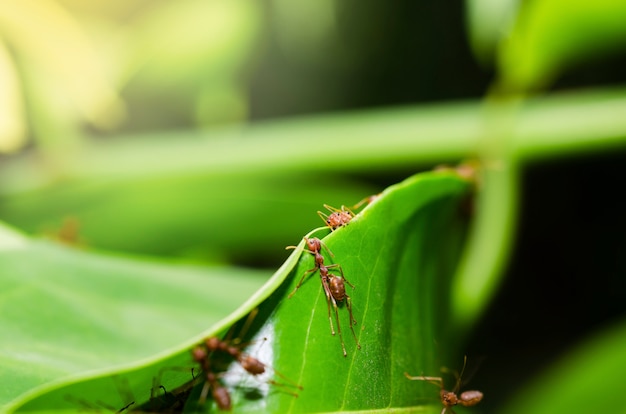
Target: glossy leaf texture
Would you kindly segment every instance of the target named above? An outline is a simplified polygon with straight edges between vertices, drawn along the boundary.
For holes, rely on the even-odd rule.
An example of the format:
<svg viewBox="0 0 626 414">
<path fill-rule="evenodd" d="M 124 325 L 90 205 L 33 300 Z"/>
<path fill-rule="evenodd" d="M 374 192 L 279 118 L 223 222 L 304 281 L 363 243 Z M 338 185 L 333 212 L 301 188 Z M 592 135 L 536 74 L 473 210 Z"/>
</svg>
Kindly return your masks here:
<svg viewBox="0 0 626 414">
<path fill-rule="evenodd" d="M 437 403 L 438 389 L 431 384 L 406 380 L 403 372 L 439 372 L 442 357 L 455 348 L 445 324 L 449 313 L 450 279 L 454 273 L 465 236 L 468 219 L 464 208 L 471 192 L 471 185 L 451 171 L 420 174 L 388 189 L 351 222 L 322 239 L 334 256 L 324 252 L 324 264 L 339 263 L 347 280 L 354 285 L 354 290 L 346 285 L 357 323 L 354 327 L 360 350 L 350 330 L 348 311 L 344 303 L 339 309 L 339 321 L 348 356 L 343 355 L 339 335 L 331 335 L 327 303 L 318 272 L 310 275 L 292 297 L 288 297 L 306 270 L 315 268 L 313 256 L 305 252 L 287 282 L 262 305 L 260 314 L 270 315 L 259 335 L 269 340 L 271 351 L 259 351 L 285 377 L 303 387 L 297 399 L 281 387 L 272 387 L 261 403 L 237 396 L 235 406 L 236 412 L 330 412 L 412 407 L 425 403 Z M 335 316 L 331 313 L 336 330 Z"/>
<path fill-rule="evenodd" d="M 60 384 L 147 359 L 174 347 L 212 326 L 231 313 L 264 283 L 266 272 L 227 268 L 205 268 L 187 265 L 178 265 L 88 252 L 45 241 L 33 241 L 6 227 L 0 227 L 0 272 L 3 286 L 0 295 L 0 349 L 2 372 L 0 376 L 0 408 L 20 404 L 16 399 L 28 400 L 27 392 L 36 395 Z M 89 400 L 92 394 L 100 400 L 97 389 L 84 391 L 82 398 Z"/>
</svg>

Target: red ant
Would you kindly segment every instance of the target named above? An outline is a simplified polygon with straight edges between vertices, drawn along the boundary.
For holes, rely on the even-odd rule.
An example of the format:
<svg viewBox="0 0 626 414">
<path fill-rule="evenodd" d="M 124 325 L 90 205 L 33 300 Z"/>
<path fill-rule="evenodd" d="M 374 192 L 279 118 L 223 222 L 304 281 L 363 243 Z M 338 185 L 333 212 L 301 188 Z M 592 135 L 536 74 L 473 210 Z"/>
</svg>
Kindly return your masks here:
<svg viewBox="0 0 626 414">
<path fill-rule="evenodd" d="M 211 337 L 205 340 L 205 345 L 209 352 L 221 352 L 229 355 L 235 359 L 245 371 L 254 376 L 257 376 L 265 373 L 267 366 L 256 358 L 242 352 L 239 346 L 235 346 L 228 342 L 215 337 Z M 281 386 L 291 386 L 302 390 L 302 386 L 292 383 L 287 377 L 275 370 L 273 370 L 275 374 L 281 377 L 285 380 L 289 382 L 289 384 L 280 383 L 273 381 L 269 381 L 271 384 Z M 297 394 L 289 392 L 293 396 L 298 397 Z"/>
<path fill-rule="evenodd" d="M 348 224 L 355 215 L 349 208 L 343 206 L 339 209 L 326 204 L 323 206 L 332 214 L 328 215 L 320 211 L 317 212 L 320 217 L 332 231 L 333 231 Z"/>
<path fill-rule="evenodd" d="M 341 331 L 338 310 L 337 302 L 341 303 L 345 299 L 349 313 L 350 321 L 350 327 L 359 350 L 361 347 L 354 330 L 353 326 L 357 323 L 352 311 L 351 299 L 346 292 L 344 282 L 354 289 L 354 286 L 345 277 L 342 269 L 339 264 L 324 265 L 324 258 L 320 253 L 322 246 L 331 256 L 335 256 L 319 238 L 304 238 L 308 248 L 306 251 L 314 255 L 315 259 L 315 267 L 306 271 L 294 289 L 289 296 L 290 299 L 293 296 L 303 283 L 308 274 L 319 270 L 322 284 L 327 300 L 329 321 L 332 335 L 336 335 L 335 334 L 331 313 L 331 302 L 334 309 L 342 348 L 344 356 L 348 356 L 346 350 Z M 340 276 L 329 274 L 330 269 L 339 269 Z M 287 249 L 296 248 L 296 246 L 288 246 Z"/>
<path fill-rule="evenodd" d="M 201 393 L 199 403 L 203 404 L 206 399 L 209 389 L 211 389 L 213 398 L 218 406 L 220 410 L 225 410 L 230 411 L 232 407 L 230 395 L 227 389 L 221 385 L 211 367 L 209 353 L 203 346 L 197 346 L 192 351 L 192 356 L 195 361 L 199 363 L 205 376 L 206 381 Z"/>
<path fill-rule="evenodd" d="M 404 375 L 411 380 L 421 380 L 430 382 L 440 387 L 440 399 L 443 405 L 443 408 L 440 414 L 445 414 L 448 410 L 453 414 L 454 414 L 452 407 L 459 404 L 466 407 L 477 405 L 483 399 L 483 392 L 475 390 L 466 391 L 457 396 L 461 385 L 461 379 L 466 366 L 466 358 L 465 356 L 463 367 L 460 374 L 453 372 L 457 380 L 453 391 L 448 391 L 444 389 L 444 385 L 442 377 L 418 376 L 411 376 L 405 372 Z"/>
<path fill-rule="evenodd" d="M 236 342 L 238 341 L 222 340 L 216 337 L 209 337 L 200 345 L 193 349 L 192 354 L 194 360 L 200 364 L 202 369 L 206 376 L 206 382 L 201 394 L 200 403 L 204 403 L 209 389 L 212 389 L 213 397 L 221 410 L 231 410 L 230 396 L 226 388 L 221 385 L 211 365 L 211 356 L 217 353 L 229 356 L 235 359 L 245 371 L 254 376 L 258 376 L 266 372 L 267 365 L 255 358 L 241 351 L 242 344 Z M 273 369 L 275 374 L 289 382 L 289 384 L 280 383 L 273 381 L 269 381 L 270 384 L 281 386 L 291 386 L 301 390 L 302 387 L 289 381 L 285 376 Z M 258 311 L 256 308 L 250 315 L 241 331 L 241 336 L 248 328 Z M 298 394 L 287 391 L 291 395 L 298 397 Z"/>
<path fill-rule="evenodd" d="M 376 194 L 363 199 L 350 208 L 342 205 L 339 209 L 326 204 L 323 206 L 331 213 L 328 215 L 320 211 L 317 212 L 320 217 L 332 231 L 344 226 L 346 226 L 356 214 L 352 211 L 358 209 L 364 204 L 369 204 L 378 198 L 380 194 Z"/>
</svg>

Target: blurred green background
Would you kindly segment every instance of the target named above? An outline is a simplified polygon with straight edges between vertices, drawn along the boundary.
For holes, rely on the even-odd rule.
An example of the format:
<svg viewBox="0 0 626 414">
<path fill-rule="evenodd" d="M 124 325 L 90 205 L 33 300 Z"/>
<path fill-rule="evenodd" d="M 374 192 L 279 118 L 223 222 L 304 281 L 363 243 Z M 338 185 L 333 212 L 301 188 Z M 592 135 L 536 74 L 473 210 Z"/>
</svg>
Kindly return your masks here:
<svg viewBox="0 0 626 414">
<path fill-rule="evenodd" d="M 501 266 L 485 262 L 486 271 L 504 272 L 500 288 L 477 326 L 468 326 L 467 355 L 485 358 L 470 385 L 489 395 L 477 410 L 495 412 L 524 405 L 519 390 L 529 384 L 551 388 L 563 382 L 564 376 L 542 383 L 537 378 L 570 351 L 623 321 L 626 308 L 626 201 L 622 195 L 626 182 L 626 24 L 626 6 L 616 1 L 536 1 L 490 0 L 399 2 L 316 0 L 212 1 L 189 0 L 177 2 L 139 0 L 98 2 L 25 0 L 0 7 L 0 219 L 33 236 L 56 238 L 82 248 L 151 256 L 188 263 L 223 264 L 275 269 L 285 257 L 282 246 L 293 244 L 309 229 L 321 224 L 315 213 L 324 204 L 351 204 L 418 171 L 469 157 L 507 159 L 513 166 L 515 232 L 494 237 L 494 251 L 502 244 Z M 596 384 L 606 380 L 590 373 Z M 584 371 L 571 376 L 585 379 Z"/>
</svg>

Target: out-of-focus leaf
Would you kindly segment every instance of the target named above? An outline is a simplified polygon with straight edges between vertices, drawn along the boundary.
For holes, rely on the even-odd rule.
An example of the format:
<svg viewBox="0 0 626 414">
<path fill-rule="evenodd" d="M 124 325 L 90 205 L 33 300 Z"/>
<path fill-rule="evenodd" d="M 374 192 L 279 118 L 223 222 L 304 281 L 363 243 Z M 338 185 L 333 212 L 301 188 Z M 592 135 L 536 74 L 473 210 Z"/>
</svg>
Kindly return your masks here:
<svg viewBox="0 0 626 414">
<path fill-rule="evenodd" d="M 181 131 L 120 137 L 118 140 L 89 142 L 79 151 L 67 155 L 62 163 L 51 168 L 35 155 L 26 155 L 0 166 L 0 195 L 5 196 L 53 185 L 65 180 L 123 180 L 154 176 L 181 175 L 197 172 L 242 175 L 247 172 L 342 171 L 371 171 L 373 166 L 380 168 L 405 167 L 419 163 L 438 163 L 443 160 L 464 158 L 478 152 L 480 140 L 484 132 L 484 106 L 482 102 L 452 103 L 318 116 L 203 131 Z M 526 100 L 521 106 L 513 128 L 513 156 L 553 156 L 575 150 L 591 149 L 621 143 L 626 129 L 626 121 L 614 115 L 626 107 L 626 90 L 613 88 L 561 94 Z"/>
<path fill-rule="evenodd" d="M 0 111 L 4 114 L 0 120 L 0 153 L 5 152 L 10 152 L 19 148 L 24 144 L 26 128 L 23 110 L 23 100 L 18 86 L 19 82 L 17 72 L 8 50 L 3 41 L 0 41 L 0 88 L 3 92 L 0 95 Z"/>
<path fill-rule="evenodd" d="M 138 260 L 87 253 L 50 243 L 32 241 L 5 227 L 0 227 L 0 274 L 3 286 L 0 296 L 0 352 L 3 370 L 0 379 L 0 403 L 5 404 L 19 396 L 40 386 L 146 359 L 177 345 L 213 325 L 233 311 L 263 283 L 265 273 L 231 268 L 204 268 Z"/>
<path fill-rule="evenodd" d="M 2 216 L 13 224 L 36 234 L 59 232 L 64 221 L 71 220 L 77 224 L 77 234 L 81 242 L 89 246 L 130 252 L 189 257 L 220 262 L 241 258 L 246 255 L 247 260 L 280 260 L 281 253 L 276 251 L 275 246 L 284 245 L 302 230 L 322 224 L 316 213 L 324 202 L 336 205 L 356 203 L 362 196 L 379 190 L 350 180 L 333 179 L 331 175 L 279 174 L 258 173 L 254 176 L 193 174 L 184 176 L 154 177 L 137 180 L 67 184 L 61 189 L 57 187 L 8 199 L 2 208 Z"/>
<path fill-rule="evenodd" d="M 591 338 L 569 354 L 563 357 L 540 377 L 527 386 L 521 388 L 514 398 L 500 412 L 506 414 L 532 413 L 536 414 L 561 413 L 581 414 L 611 412 L 622 412 L 626 385 L 623 374 L 626 370 L 626 324 L 623 322 Z"/>
<path fill-rule="evenodd" d="M 572 66 L 603 55 L 623 51 L 626 44 L 626 3 L 621 1 L 607 0 L 590 1 L 580 0 L 543 0 L 523 2 L 517 21 L 509 39 L 501 43 L 499 67 L 504 89 L 525 90 L 548 86 L 558 75 Z"/>
<path fill-rule="evenodd" d="M 192 0 L 181 3 L 156 2 L 135 20 L 126 42 L 121 47 L 126 57 L 122 65 L 121 81 L 125 84 L 130 101 L 142 105 L 137 118 L 148 117 L 152 126 L 155 121 L 153 112 L 161 112 L 165 121 L 171 116 L 182 116 L 188 121 L 192 121 L 194 116 L 199 125 L 208 125 L 212 123 L 242 121 L 247 117 L 248 99 L 244 84 L 244 73 L 253 56 L 252 49 L 260 37 L 261 15 L 260 5 L 254 2 L 236 0 L 231 2 Z M 146 102 L 146 96 L 157 96 L 155 100 L 150 99 Z"/>
<path fill-rule="evenodd" d="M 33 155 L 0 165 L 0 212 L 7 222 L 34 233 L 57 228 L 69 215 L 78 218 L 85 241 L 95 246 L 158 254 L 215 253 L 235 247 L 258 257 L 271 254 L 273 242 L 283 244 L 299 229 L 315 226 L 319 222 L 314 213 L 324 202 L 332 205 L 351 204 L 367 194 L 378 190 L 351 180 L 339 180 L 332 172 L 407 169 L 447 159 L 459 159 L 481 152 L 480 137 L 485 134 L 484 107 L 474 104 L 449 104 L 438 106 L 366 112 L 259 124 L 244 128 L 217 129 L 210 132 L 174 133 L 125 138 L 119 141 L 94 143 L 52 168 Z M 510 156 L 521 161 L 624 146 L 626 134 L 626 95 L 623 90 L 563 94 L 524 102 L 511 122 Z M 266 230 L 249 233 L 250 226 Z"/>
<path fill-rule="evenodd" d="M 469 34 L 470 41 L 474 54 L 483 65 L 491 65 L 498 46 L 500 42 L 509 32 L 515 20 L 515 16 L 518 9 L 519 0 L 466 0 L 466 18 Z"/>
<path fill-rule="evenodd" d="M 478 176 L 480 181 L 481 195 L 477 200 L 473 210 L 474 216 L 465 251 L 460 262 L 458 271 L 452 283 L 452 315 L 449 322 L 452 329 L 459 333 L 468 333 L 491 301 L 502 279 L 503 268 L 507 262 L 514 234 L 517 215 L 518 172 L 516 166 L 510 161 L 501 160 L 491 165 L 485 165 Z"/>
<path fill-rule="evenodd" d="M 258 7 L 254 3 L 236 0 L 232 2 L 191 0 L 184 3 L 157 3 L 134 21 L 133 35 L 128 45 L 130 49 L 128 53 L 127 76 L 135 75 L 136 71 L 141 71 L 142 77 L 141 81 L 154 83 L 165 82 L 192 84 L 207 78 L 234 79 L 235 72 L 249 57 L 250 49 L 254 42 L 260 24 Z"/>
<path fill-rule="evenodd" d="M 83 118 L 95 125 L 102 127 L 110 126 L 119 120 L 123 108 L 116 90 L 112 87 L 103 70 L 94 45 L 75 19 L 62 7 L 56 2 L 50 1 L 43 2 L 26 0 L 17 4 L 3 3 L 0 7 L 0 30 L 6 42 L 12 46 L 22 67 L 31 67 L 30 74 L 36 73 L 36 79 L 33 83 L 27 82 L 26 92 L 35 92 L 29 101 L 37 102 L 41 100 L 47 103 L 63 103 L 64 118 L 71 118 L 75 123 L 77 118 Z M 49 105 L 48 111 L 58 114 L 58 109 L 53 105 Z M 51 136 L 43 134 L 37 137 L 45 140 Z M 58 140 L 63 137 L 53 137 Z M 33 125 L 37 123 L 37 117 Z"/>
</svg>

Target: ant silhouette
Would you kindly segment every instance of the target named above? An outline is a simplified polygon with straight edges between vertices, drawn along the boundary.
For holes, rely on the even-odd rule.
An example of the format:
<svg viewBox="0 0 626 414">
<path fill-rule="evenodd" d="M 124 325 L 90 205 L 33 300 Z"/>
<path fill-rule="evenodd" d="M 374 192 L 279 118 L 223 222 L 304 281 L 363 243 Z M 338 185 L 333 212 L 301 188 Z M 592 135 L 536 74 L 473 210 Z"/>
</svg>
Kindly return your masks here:
<svg viewBox="0 0 626 414">
<path fill-rule="evenodd" d="M 315 267 L 304 272 L 303 276 L 289 296 L 290 299 L 302 285 L 307 275 L 319 270 L 322 284 L 326 297 L 327 301 L 329 322 L 331 330 L 331 334 L 335 335 L 331 312 L 331 304 L 334 309 L 337 325 L 337 329 L 340 339 L 344 357 L 348 356 L 343 339 L 341 330 L 337 303 L 341 303 L 345 299 L 346 306 L 349 312 L 350 324 L 350 328 L 353 334 L 358 349 L 362 349 L 353 327 L 357 322 L 353 315 L 350 295 L 346 294 L 345 283 L 354 288 L 354 287 L 345 277 L 342 269 L 339 264 L 324 265 L 324 258 L 321 252 L 322 247 L 333 257 L 335 256 L 319 238 L 309 238 L 305 237 L 304 239 L 308 248 L 303 250 L 314 255 L 315 259 Z M 331 274 L 329 270 L 338 269 L 340 276 Z M 288 246 L 287 249 L 298 248 L 295 246 Z"/>
<path fill-rule="evenodd" d="M 134 407 L 133 412 L 178 412 L 182 411 L 193 388 L 202 378 L 194 376 L 194 368 L 191 369 L 192 379 L 177 387 L 168 391 L 164 385 L 160 384 L 160 380 L 166 371 L 182 371 L 182 368 L 174 368 L 166 367 L 160 369 L 158 375 L 153 378 L 150 393 L 150 399 L 146 402 L 138 406 Z"/>
<path fill-rule="evenodd" d="M 455 370 L 453 372 L 456 378 L 456 384 L 452 391 L 445 391 L 443 377 L 417 376 L 411 376 L 405 372 L 404 375 L 410 380 L 418 380 L 427 381 L 440 387 L 440 398 L 443 408 L 440 414 L 444 414 L 448 411 L 454 414 L 453 407 L 459 404 L 466 407 L 477 405 L 483 399 L 483 394 L 481 391 L 475 390 L 466 391 L 457 396 L 461 385 L 461 379 L 465 370 L 467 357 L 464 357 L 463 367 L 459 375 Z M 445 369 L 445 373 L 449 370 Z"/>
</svg>

